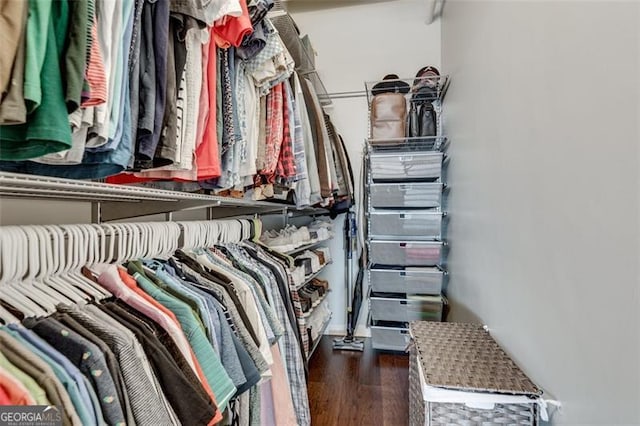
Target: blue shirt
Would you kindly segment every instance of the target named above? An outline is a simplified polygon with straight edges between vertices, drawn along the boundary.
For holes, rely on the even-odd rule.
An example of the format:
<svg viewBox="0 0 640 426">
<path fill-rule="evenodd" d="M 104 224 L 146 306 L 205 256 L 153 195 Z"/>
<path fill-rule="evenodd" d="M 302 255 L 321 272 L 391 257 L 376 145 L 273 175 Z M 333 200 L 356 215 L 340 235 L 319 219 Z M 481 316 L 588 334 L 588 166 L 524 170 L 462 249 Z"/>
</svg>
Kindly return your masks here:
<svg viewBox="0 0 640 426">
<path fill-rule="evenodd" d="M 56 376 L 64 386 L 68 393 L 79 417 L 84 425 L 105 425 L 100 408 L 93 405 L 93 401 L 97 400 L 97 397 L 92 398 L 89 392 L 95 393 L 92 388 L 87 389 L 82 373 L 64 356 L 45 341 L 31 331 L 14 324 L 10 324 L 5 330 L 28 349 L 50 365 Z"/>
</svg>

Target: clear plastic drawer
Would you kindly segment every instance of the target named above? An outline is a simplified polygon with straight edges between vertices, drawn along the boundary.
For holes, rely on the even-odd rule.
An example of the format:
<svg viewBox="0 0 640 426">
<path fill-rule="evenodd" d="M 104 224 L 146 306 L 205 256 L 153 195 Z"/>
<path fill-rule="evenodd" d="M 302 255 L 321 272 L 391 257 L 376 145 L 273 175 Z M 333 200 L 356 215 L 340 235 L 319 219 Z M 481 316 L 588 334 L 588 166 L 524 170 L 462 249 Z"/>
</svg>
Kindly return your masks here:
<svg viewBox="0 0 640 426">
<path fill-rule="evenodd" d="M 378 321 L 395 321 L 400 322 L 423 321 L 441 321 L 443 316 L 444 299 L 440 296 L 418 295 L 410 295 L 387 293 L 372 293 L 370 296 L 370 314 L 372 319 Z"/>
<path fill-rule="evenodd" d="M 370 169 L 371 177 L 374 181 L 395 180 L 436 180 L 442 178 L 442 173 L 444 154 L 440 152 L 389 153 L 386 152 L 382 153 L 370 153 Z"/>
<path fill-rule="evenodd" d="M 442 238 L 442 227 L 444 214 L 441 212 L 429 212 L 419 211 L 405 212 L 383 211 L 376 211 L 369 214 L 369 234 L 372 238 L 379 239 L 394 239 L 405 238 L 425 240 L 437 240 Z"/>
<path fill-rule="evenodd" d="M 398 351 L 405 351 L 410 343 L 410 337 L 408 324 L 404 323 L 392 323 L 376 321 L 372 321 L 370 326 L 371 330 L 372 347 L 379 350 Z"/>
<path fill-rule="evenodd" d="M 371 207 L 376 208 L 439 208 L 443 207 L 443 193 L 444 185 L 441 183 L 375 183 L 370 185 L 369 199 Z"/>
<path fill-rule="evenodd" d="M 444 249 L 444 243 L 437 241 L 428 242 L 424 241 L 399 242 L 393 241 L 373 240 L 369 242 L 369 259 L 372 264 L 383 265 L 418 266 L 436 266 L 440 264 L 443 257 Z"/>
<path fill-rule="evenodd" d="M 436 267 L 408 267 L 403 269 L 372 269 L 368 271 L 370 286 L 373 292 L 385 292 L 415 294 L 440 294 L 444 287 L 446 272 Z"/>
</svg>

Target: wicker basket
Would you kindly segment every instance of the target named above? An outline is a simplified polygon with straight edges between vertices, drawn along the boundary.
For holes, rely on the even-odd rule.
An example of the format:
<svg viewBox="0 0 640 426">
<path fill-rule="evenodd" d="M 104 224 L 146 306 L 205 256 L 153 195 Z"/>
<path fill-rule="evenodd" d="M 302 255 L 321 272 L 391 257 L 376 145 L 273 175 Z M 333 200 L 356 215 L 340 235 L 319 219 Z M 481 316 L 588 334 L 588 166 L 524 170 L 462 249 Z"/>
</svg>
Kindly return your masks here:
<svg viewBox="0 0 640 426">
<path fill-rule="evenodd" d="M 540 390 L 515 364 L 483 328 L 479 324 L 439 323 L 421 321 L 410 323 L 410 332 L 414 342 L 411 346 L 409 387 L 410 407 L 410 426 L 462 425 L 469 426 L 504 425 L 538 425 L 538 399 L 541 394 Z M 474 408 L 456 398 L 455 403 L 441 400 L 431 401 L 423 394 L 424 385 L 447 390 L 481 393 L 494 403 L 491 408 Z M 506 395 L 513 398 L 519 403 L 502 403 Z"/>
</svg>

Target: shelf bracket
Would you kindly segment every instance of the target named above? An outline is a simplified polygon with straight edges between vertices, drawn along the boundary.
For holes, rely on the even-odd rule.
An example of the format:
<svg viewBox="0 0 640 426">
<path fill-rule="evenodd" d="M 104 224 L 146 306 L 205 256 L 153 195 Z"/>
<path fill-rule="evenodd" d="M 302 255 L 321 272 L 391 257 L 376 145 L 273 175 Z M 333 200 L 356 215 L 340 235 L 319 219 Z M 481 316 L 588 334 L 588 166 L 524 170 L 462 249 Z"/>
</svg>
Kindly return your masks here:
<svg viewBox="0 0 640 426">
<path fill-rule="evenodd" d="M 97 202 L 92 202 L 91 222 L 95 224 L 100 224 L 102 221 L 102 203 L 99 201 L 95 201 Z"/>
</svg>

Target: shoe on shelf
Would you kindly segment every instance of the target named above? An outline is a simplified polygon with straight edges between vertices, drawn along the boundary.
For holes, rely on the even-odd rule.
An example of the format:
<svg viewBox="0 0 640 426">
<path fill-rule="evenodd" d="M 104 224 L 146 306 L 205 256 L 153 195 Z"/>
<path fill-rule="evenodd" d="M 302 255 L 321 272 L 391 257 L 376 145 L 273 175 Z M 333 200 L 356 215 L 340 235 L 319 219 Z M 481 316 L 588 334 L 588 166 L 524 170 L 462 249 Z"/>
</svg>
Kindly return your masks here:
<svg viewBox="0 0 640 426">
<path fill-rule="evenodd" d="M 315 251 L 323 254 L 325 263 L 330 263 L 332 260 L 330 250 L 328 247 L 320 247 L 315 250 Z"/>
<path fill-rule="evenodd" d="M 292 273 L 292 277 L 295 285 L 298 286 L 304 283 L 306 276 L 305 271 L 305 267 L 303 266 L 298 266 L 294 268 L 293 268 L 291 272 Z"/>
<path fill-rule="evenodd" d="M 324 252 L 320 250 L 314 250 L 312 251 L 318 258 L 321 266 L 325 265 L 327 262 L 326 263 Z"/>
<path fill-rule="evenodd" d="M 329 287 L 329 282 L 326 280 L 317 277 L 312 280 L 311 280 L 310 284 L 316 287 L 320 287 L 324 289 L 325 292 L 328 291 Z"/>
<path fill-rule="evenodd" d="M 307 297 L 303 295 L 299 295 L 302 312 L 305 313 L 309 312 L 312 306 L 312 303 L 311 298 Z"/>
<path fill-rule="evenodd" d="M 301 226 L 296 232 L 298 238 L 300 243 L 300 245 L 305 245 L 310 243 L 311 241 L 311 236 L 309 230 L 306 226 Z"/>
<path fill-rule="evenodd" d="M 311 259 L 304 257 L 298 256 L 300 257 L 295 258 L 294 263 L 297 266 L 301 266 L 303 269 L 306 277 L 307 276 L 312 275 L 314 271 L 312 269 L 312 264 Z"/>
<path fill-rule="evenodd" d="M 302 289 L 298 290 L 298 292 L 300 296 L 309 298 L 312 302 L 312 306 L 314 307 L 318 305 L 319 303 L 320 296 L 318 292 L 318 291 L 313 289 L 308 286 L 304 286 Z"/>
</svg>

